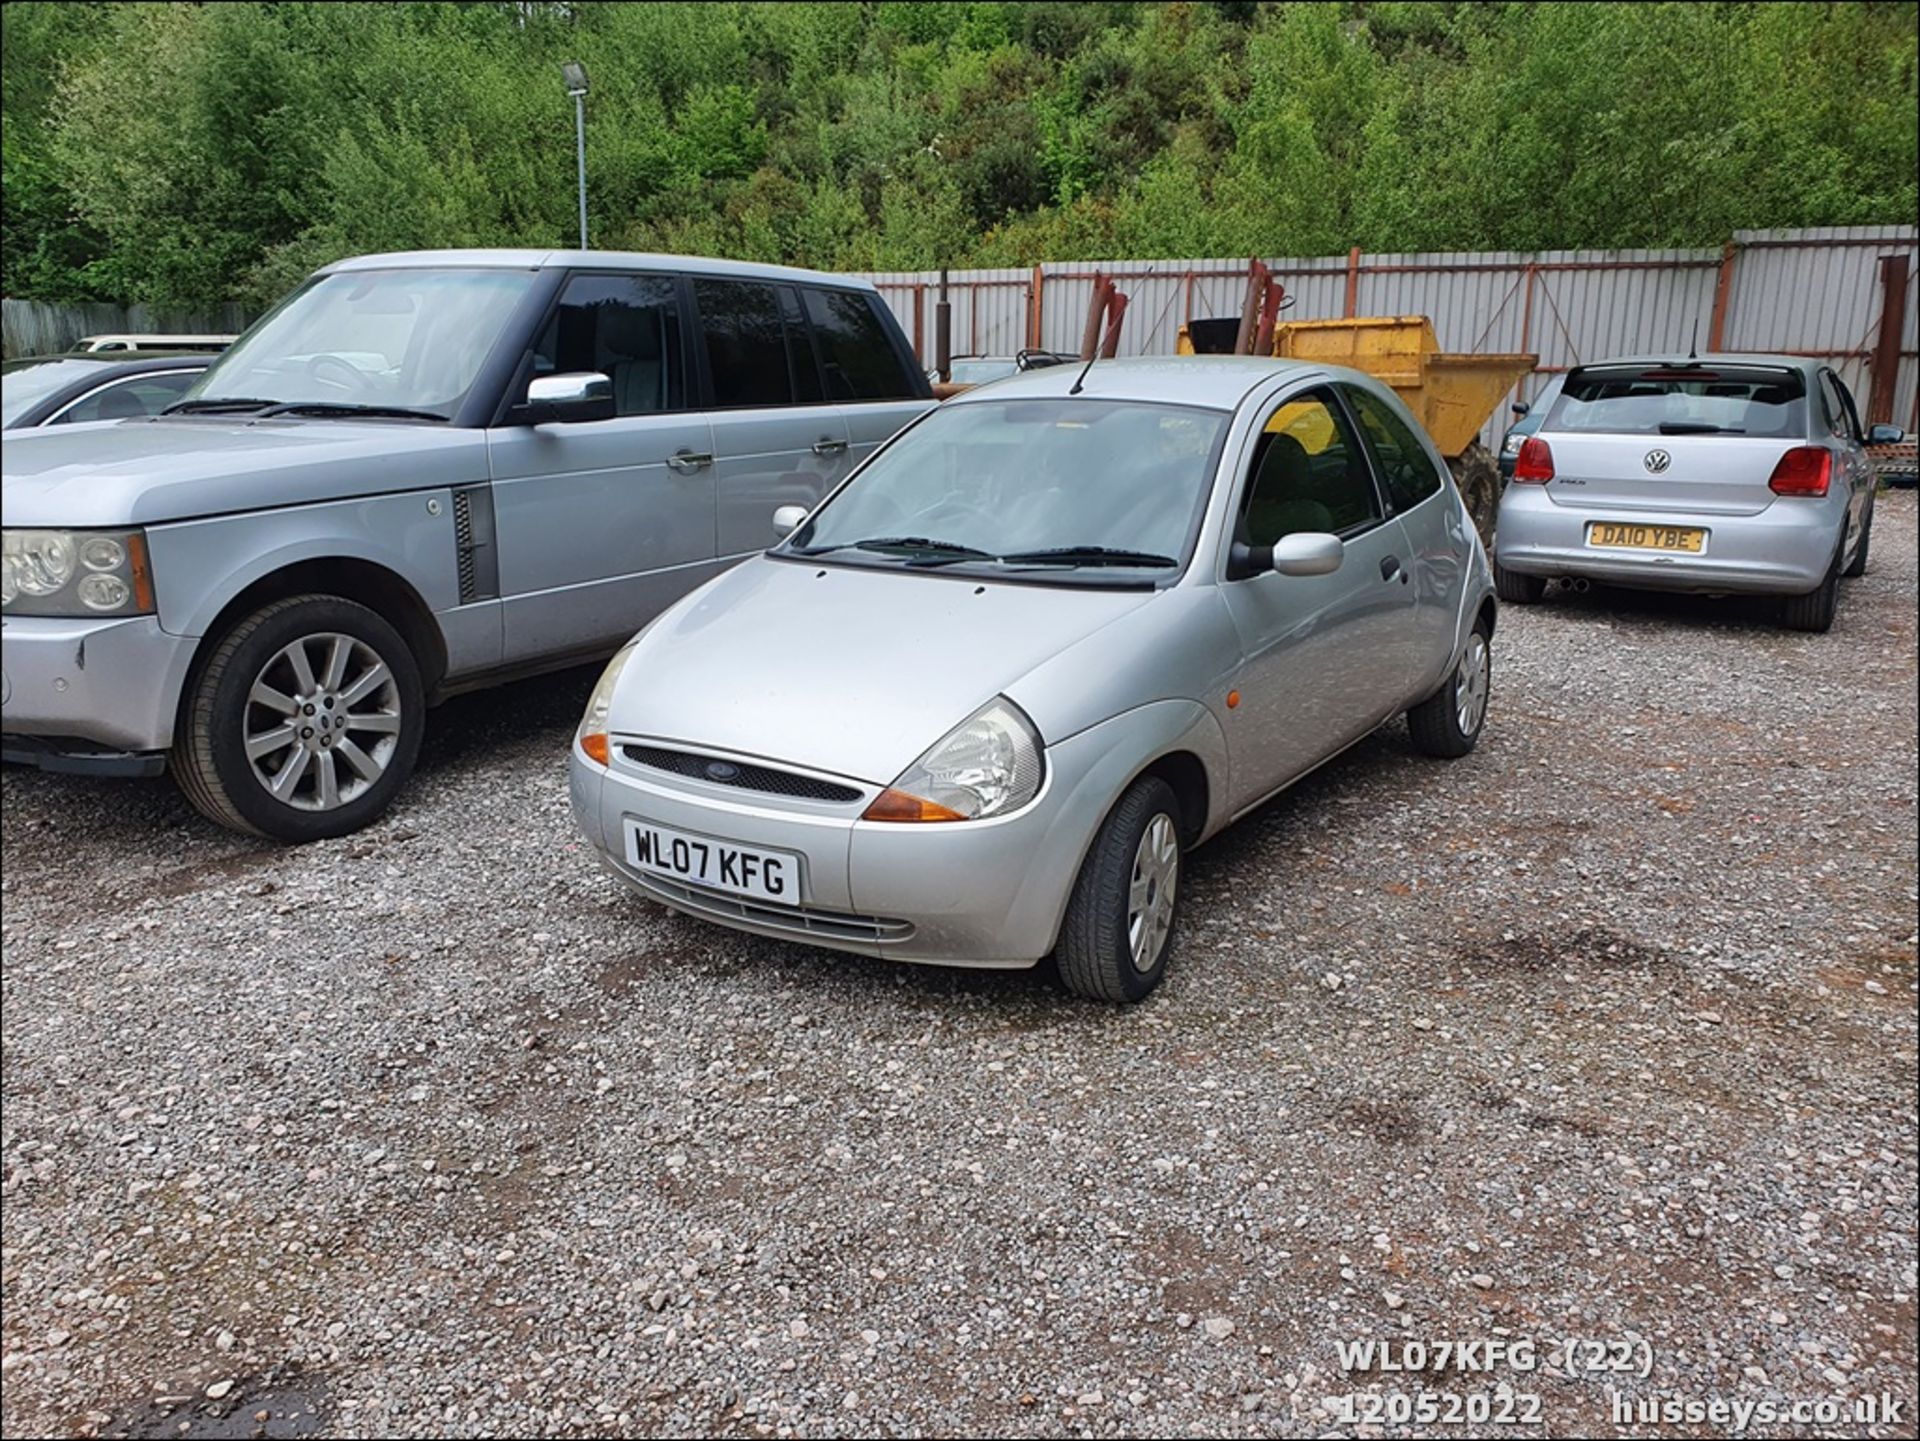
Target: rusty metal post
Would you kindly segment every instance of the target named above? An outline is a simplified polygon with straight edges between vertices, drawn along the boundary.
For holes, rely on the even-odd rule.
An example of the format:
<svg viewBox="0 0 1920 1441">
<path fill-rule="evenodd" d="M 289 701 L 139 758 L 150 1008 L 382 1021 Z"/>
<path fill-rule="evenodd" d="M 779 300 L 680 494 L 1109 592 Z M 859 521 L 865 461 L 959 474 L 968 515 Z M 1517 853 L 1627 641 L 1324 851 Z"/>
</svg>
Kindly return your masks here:
<svg viewBox="0 0 1920 1441">
<path fill-rule="evenodd" d="M 1522 325 L 1518 349 L 1523 353 L 1530 351 L 1531 318 L 1533 305 L 1533 297 L 1538 265 L 1530 264 L 1526 267 L 1523 303 Z M 1525 391 L 1529 404 L 1533 397 L 1533 387 L 1529 384 Z M 1539 368 L 1536 364 L 1535 374 L 1539 374 Z"/>
<path fill-rule="evenodd" d="M 1042 345 L 1043 325 L 1043 268 L 1037 263 L 1032 268 L 1028 297 L 1027 336 L 1027 348 L 1036 349 Z"/>
<path fill-rule="evenodd" d="M 1109 285 L 1106 305 L 1107 329 L 1098 351 L 1100 358 L 1111 359 L 1115 357 L 1120 335 L 1122 319 L 1128 304 L 1128 295 Z"/>
<path fill-rule="evenodd" d="M 916 359 L 924 370 L 926 363 L 926 352 L 924 344 L 925 288 L 923 284 L 915 284 L 912 289 L 913 299 L 913 347 Z"/>
<path fill-rule="evenodd" d="M 1257 258 L 1250 260 L 1247 285 L 1239 325 L 1236 331 L 1233 354 L 1248 354 L 1254 335 L 1258 312 L 1267 282 L 1266 266 Z"/>
<path fill-rule="evenodd" d="M 936 368 L 941 382 L 949 382 L 951 378 L 951 306 L 948 296 L 948 271 L 944 267 L 940 272 L 938 299 L 935 310 L 935 352 Z"/>
<path fill-rule="evenodd" d="M 1709 329 L 1708 345 L 1710 352 L 1716 353 L 1724 350 L 1737 248 L 1731 240 L 1724 245 L 1719 265 Z"/>
<path fill-rule="evenodd" d="M 1871 369 L 1867 421 L 1868 425 L 1892 423 L 1900 353 L 1900 343 L 1906 306 L 1908 255 L 1890 254 L 1880 257 L 1882 305 L 1876 342 L 1870 363 Z"/>
<path fill-rule="evenodd" d="M 1079 352 L 1080 359 L 1084 361 L 1095 359 L 1100 339 L 1100 329 L 1107 303 L 1107 292 L 1112 283 L 1103 274 L 1096 272 L 1093 278 L 1092 291 Z"/>
<path fill-rule="evenodd" d="M 1343 315 L 1347 318 L 1354 318 L 1357 313 L 1357 303 L 1361 249 L 1357 245 L 1350 248 L 1348 259 Z"/>
<path fill-rule="evenodd" d="M 1261 356 L 1271 355 L 1273 348 L 1273 340 L 1277 316 L 1285 298 L 1285 286 L 1270 278 L 1262 303 L 1252 353 Z"/>
</svg>

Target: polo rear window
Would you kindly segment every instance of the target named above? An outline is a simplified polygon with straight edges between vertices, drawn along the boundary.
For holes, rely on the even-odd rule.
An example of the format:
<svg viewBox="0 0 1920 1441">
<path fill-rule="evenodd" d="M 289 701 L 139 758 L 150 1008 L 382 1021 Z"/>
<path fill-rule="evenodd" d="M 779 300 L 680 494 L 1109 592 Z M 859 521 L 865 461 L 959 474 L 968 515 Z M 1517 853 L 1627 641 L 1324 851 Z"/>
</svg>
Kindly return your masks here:
<svg viewBox="0 0 1920 1441">
<path fill-rule="evenodd" d="M 1547 431 L 1640 435 L 1732 434 L 1784 438 L 1805 436 L 1806 385 L 1800 371 L 1783 368 L 1686 362 L 1654 365 L 1581 367 L 1571 371 L 1542 429 Z"/>
</svg>

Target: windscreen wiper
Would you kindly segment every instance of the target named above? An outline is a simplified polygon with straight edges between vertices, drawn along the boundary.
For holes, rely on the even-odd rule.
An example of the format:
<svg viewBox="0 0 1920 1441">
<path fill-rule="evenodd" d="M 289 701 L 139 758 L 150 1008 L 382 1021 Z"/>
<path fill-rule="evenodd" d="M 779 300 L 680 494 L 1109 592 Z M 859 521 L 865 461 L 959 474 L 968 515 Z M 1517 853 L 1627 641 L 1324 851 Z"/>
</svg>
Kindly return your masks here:
<svg viewBox="0 0 1920 1441">
<path fill-rule="evenodd" d="M 1724 427 L 1708 423 L 1682 422 L 1663 422 L 1658 425 L 1659 434 L 1671 435 L 1743 434 L 1747 433 L 1743 428 Z"/>
<path fill-rule="evenodd" d="M 1178 566 L 1179 562 L 1175 558 L 1156 553 L 1094 545 L 1052 548 L 1010 553 L 1000 556 L 999 561 L 1010 564 L 1029 563 L 1053 563 L 1077 566 L 1132 566 L 1162 568 Z"/>
<path fill-rule="evenodd" d="M 311 401 L 269 403 L 268 408 L 259 412 L 262 418 L 290 415 L 309 415 L 320 417 L 421 419 L 444 423 L 449 418 L 441 413 L 413 408 L 343 402 Z"/>
<path fill-rule="evenodd" d="M 207 397 L 179 401 L 164 408 L 160 413 L 164 415 L 179 414 L 214 413 L 227 410 L 248 411 L 260 410 L 278 404 L 275 400 L 266 398 L 228 397 Z"/>
<path fill-rule="evenodd" d="M 797 548 L 791 553 L 804 556 L 813 556 L 844 549 L 880 552 L 900 551 L 907 553 L 905 564 L 917 566 L 946 565 L 968 560 L 994 560 L 990 552 L 950 542 L 915 536 L 869 538 L 858 541 L 811 548 Z"/>
</svg>

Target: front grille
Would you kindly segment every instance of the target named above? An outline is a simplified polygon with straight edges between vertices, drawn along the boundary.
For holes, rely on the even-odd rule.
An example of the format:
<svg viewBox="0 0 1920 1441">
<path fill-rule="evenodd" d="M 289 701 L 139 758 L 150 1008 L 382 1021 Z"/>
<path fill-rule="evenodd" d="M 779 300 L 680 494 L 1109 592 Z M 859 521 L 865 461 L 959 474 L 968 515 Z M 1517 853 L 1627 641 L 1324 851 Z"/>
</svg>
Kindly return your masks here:
<svg viewBox="0 0 1920 1441">
<path fill-rule="evenodd" d="M 803 940 L 811 937 L 885 944 L 909 939 L 915 931 L 912 922 L 804 907 L 774 906 L 680 882 L 655 874 L 626 868 L 626 872 L 646 894 L 705 919 L 749 924 Z"/>
<path fill-rule="evenodd" d="M 649 745 L 625 744 L 620 749 L 626 758 L 645 767 L 721 785 L 798 798 L 832 802 L 849 802 L 861 799 L 862 792 L 856 788 L 777 769 Z"/>
</svg>

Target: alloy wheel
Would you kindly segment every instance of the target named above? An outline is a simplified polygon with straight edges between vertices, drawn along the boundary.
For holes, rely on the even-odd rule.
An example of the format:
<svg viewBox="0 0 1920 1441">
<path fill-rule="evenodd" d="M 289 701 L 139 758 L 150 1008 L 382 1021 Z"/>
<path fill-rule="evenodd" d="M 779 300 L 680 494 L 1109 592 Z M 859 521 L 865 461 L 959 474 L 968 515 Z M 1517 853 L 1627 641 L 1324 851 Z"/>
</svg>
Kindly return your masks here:
<svg viewBox="0 0 1920 1441">
<path fill-rule="evenodd" d="M 1129 889 L 1127 931 L 1132 963 L 1138 972 L 1149 972 L 1156 962 L 1171 927 L 1178 880 L 1179 856 L 1178 838 L 1171 818 L 1163 812 L 1154 815 L 1143 833 L 1134 858 Z"/>
<path fill-rule="evenodd" d="M 248 695 L 243 729 L 247 761 L 257 781 L 273 798 L 297 810 L 329 812 L 356 799 L 379 780 L 396 750 L 402 723 L 399 689 L 392 672 L 372 646 L 349 634 L 326 632 L 301 637 L 276 652 L 256 675 Z"/>
<path fill-rule="evenodd" d="M 1457 722 L 1462 736 L 1470 737 L 1476 734 L 1484 720 L 1490 685 L 1490 652 L 1485 638 L 1476 631 L 1470 638 L 1456 674 L 1454 692 Z"/>
</svg>

